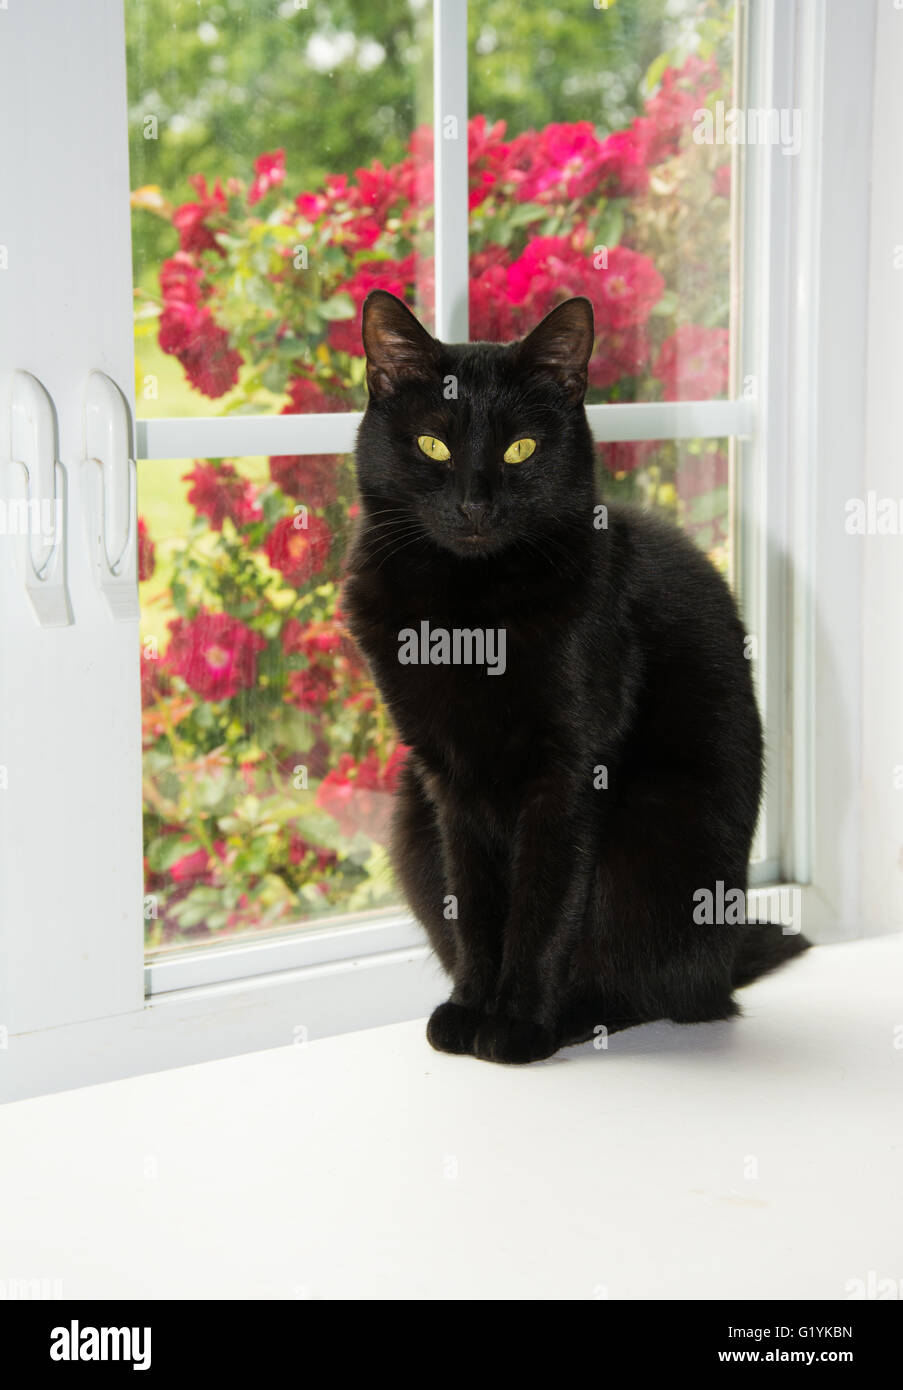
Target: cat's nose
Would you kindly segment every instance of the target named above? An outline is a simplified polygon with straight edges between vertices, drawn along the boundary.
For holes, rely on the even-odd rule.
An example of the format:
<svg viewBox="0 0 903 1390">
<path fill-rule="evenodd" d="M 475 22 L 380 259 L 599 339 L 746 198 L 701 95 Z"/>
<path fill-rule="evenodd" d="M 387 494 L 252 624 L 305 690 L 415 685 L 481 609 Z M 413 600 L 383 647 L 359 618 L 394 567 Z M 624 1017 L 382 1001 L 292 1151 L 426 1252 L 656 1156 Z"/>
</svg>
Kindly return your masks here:
<svg viewBox="0 0 903 1390">
<path fill-rule="evenodd" d="M 476 534 L 486 530 L 489 518 L 490 509 L 487 503 L 464 501 L 458 504 L 459 511 L 469 523 Z"/>
</svg>

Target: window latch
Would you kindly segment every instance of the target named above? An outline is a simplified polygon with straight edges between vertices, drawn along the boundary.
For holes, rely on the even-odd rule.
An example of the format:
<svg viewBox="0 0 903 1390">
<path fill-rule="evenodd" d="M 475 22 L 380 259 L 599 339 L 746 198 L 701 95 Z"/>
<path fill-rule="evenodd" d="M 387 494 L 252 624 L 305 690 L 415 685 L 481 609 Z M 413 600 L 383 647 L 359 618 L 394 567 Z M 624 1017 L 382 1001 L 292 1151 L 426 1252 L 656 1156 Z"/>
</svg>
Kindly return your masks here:
<svg viewBox="0 0 903 1390">
<path fill-rule="evenodd" d="M 65 471 L 58 458 L 56 416 L 50 396 L 38 380 L 26 371 L 14 371 L 12 378 L 10 404 L 10 455 L 14 469 L 19 465 L 24 483 L 24 496 L 10 497 L 6 504 L 6 531 L 22 536 L 19 553 L 24 574 L 25 589 L 38 622 L 43 627 L 67 626 L 73 622 L 66 581 L 66 533 L 67 529 Z"/>
<path fill-rule="evenodd" d="M 139 616 L 137 581 L 137 469 L 134 455 L 131 413 L 125 398 L 111 379 L 99 371 L 91 371 L 87 381 L 84 400 L 86 482 L 86 514 L 96 579 L 116 621 L 137 620 Z"/>
</svg>

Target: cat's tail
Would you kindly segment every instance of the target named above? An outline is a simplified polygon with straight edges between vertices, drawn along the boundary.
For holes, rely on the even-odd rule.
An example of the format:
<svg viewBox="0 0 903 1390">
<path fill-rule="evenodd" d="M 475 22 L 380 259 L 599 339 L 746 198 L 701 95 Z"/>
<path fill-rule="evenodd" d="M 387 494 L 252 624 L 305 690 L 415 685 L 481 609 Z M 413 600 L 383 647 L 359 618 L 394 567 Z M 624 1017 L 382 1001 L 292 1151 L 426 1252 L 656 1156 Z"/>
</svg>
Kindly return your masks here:
<svg viewBox="0 0 903 1390">
<path fill-rule="evenodd" d="M 781 925 L 768 923 L 750 923 L 746 927 L 733 964 L 733 988 L 743 987 L 809 949 L 811 944 L 801 933 L 785 934 Z"/>
</svg>

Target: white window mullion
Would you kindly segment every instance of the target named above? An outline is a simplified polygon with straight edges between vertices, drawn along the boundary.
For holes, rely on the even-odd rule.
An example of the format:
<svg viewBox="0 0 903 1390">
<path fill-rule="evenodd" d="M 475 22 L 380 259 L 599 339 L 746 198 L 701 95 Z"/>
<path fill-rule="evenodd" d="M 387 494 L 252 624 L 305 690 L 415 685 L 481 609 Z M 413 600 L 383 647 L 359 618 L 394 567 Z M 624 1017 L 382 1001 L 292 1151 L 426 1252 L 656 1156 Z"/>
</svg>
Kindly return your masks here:
<svg viewBox="0 0 903 1390">
<path fill-rule="evenodd" d="M 296 455 L 351 452 L 362 416 L 360 412 L 328 414 L 178 418 L 138 421 L 137 431 L 139 459 L 246 457 L 273 454 Z M 587 414 L 594 437 L 600 442 L 739 437 L 750 434 L 754 424 L 754 407 L 748 400 L 729 400 L 588 405 Z"/>
<path fill-rule="evenodd" d="M 433 23 L 434 62 L 435 308 L 436 335 L 446 342 L 463 342 L 469 340 L 469 264 L 467 30 L 468 8 L 466 0 L 434 0 Z"/>
<path fill-rule="evenodd" d="M 795 172 L 797 221 L 791 282 L 796 284 L 791 325 L 794 348 L 794 397 L 788 437 L 789 456 L 795 460 L 793 505 L 788 541 L 794 564 L 785 614 L 791 630 L 785 644 L 793 676 L 787 712 L 791 753 L 791 775 L 787 782 L 788 805 L 785 860 L 788 872 L 799 884 L 813 881 L 815 768 L 813 710 L 815 698 L 815 516 L 816 464 L 819 448 L 817 348 L 819 325 L 821 254 L 822 160 L 810 155 Z M 820 5 L 804 7 L 799 16 L 796 58 L 799 101 L 810 131 L 818 130 L 824 101 L 825 9 Z"/>
<path fill-rule="evenodd" d="M 254 457 L 262 455 L 291 455 L 345 453 L 353 450 L 356 433 L 363 415 L 358 412 L 297 415 L 200 417 L 149 419 L 137 423 L 137 445 L 139 459 Z"/>
<path fill-rule="evenodd" d="M 733 400 L 625 403 L 589 405 L 586 412 L 595 439 L 602 442 L 640 441 L 644 440 L 715 439 L 747 436 L 753 428 L 754 413 L 752 404 L 746 400 Z"/>
<path fill-rule="evenodd" d="M 785 307 L 789 299 L 790 161 L 773 145 L 749 145 L 734 157 L 735 170 L 742 168 L 737 241 L 740 253 L 734 359 L 735 390 L 747 394 L 755 408 L 754 427 L 748 438 L 733 441 L 732 526 L 736 540 L 734 581 L 750 646 L 752 668 L 765 734 L 765 786 L 763 804 L 752 852 L 751 879 L 773 880 L 779 875 L 783 851 L 784 793 L 788 751 L 785 740 L 783 674 L 783 614 L 778 604 L 786 584 L 786 495 L 790 479 L 787 438 L 789 364 Z M 793 57 L 794 3 L 775 4 L 773 0 L 751 0 L 740 11 L 741 47 L 745 59 L 739 78 L 741 107 L 767 109 L 774 105 L 793 105 L 790 79 Z"/>
</svg>

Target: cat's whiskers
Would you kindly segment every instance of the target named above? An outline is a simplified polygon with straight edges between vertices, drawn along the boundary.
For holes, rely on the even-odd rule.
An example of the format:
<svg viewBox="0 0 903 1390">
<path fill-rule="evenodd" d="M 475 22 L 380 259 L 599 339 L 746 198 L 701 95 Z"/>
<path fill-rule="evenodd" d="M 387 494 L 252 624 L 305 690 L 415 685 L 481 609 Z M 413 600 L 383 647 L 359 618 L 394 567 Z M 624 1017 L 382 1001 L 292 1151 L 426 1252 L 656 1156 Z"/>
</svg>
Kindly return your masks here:
<svg viewBox="0 0 903 1390">
<path fill-rule="evenodd" d="M 368 565 L 375 565 L 378 569 L 390 555 L 400 548 L 402 542 L 411 543 L 418 539 L 418 535 L 406 534 L 395 537 L 388 543 L 368 555 Z"/>
<path fill-rule="evenodd" d="M 403 550 L 416 542 L 418 538 L 415 537 L 399 546 L 384 557 L 376 567 L 378 572 L 388 560 L 394 558 Z"/>
<path fill-rule="evenodd" d="M 368 551 L 368 560 L 372 562 L 380 555 L 387 551 L 391 552 L 396 543 L 409 537 L 416 539 L 420 536 L 426 536 L 422 526 L 419 522 L 413 522 L 407 525 L 401 523 L 389 524 L 384 528 L 390 531 L 389 535 L 379 537 L 377 545 Z"/>
<path fill-rule="evenodd" d="M 410 517 L 409 508 L 399 507 L 397 508 L 386 508 L 360 516 L 347 518 L 333 527 L 333 534 L 340 536 L 353 530 L 362 523 L 369 523 L 373 518 L 392 515 Z"/>
</svg>

